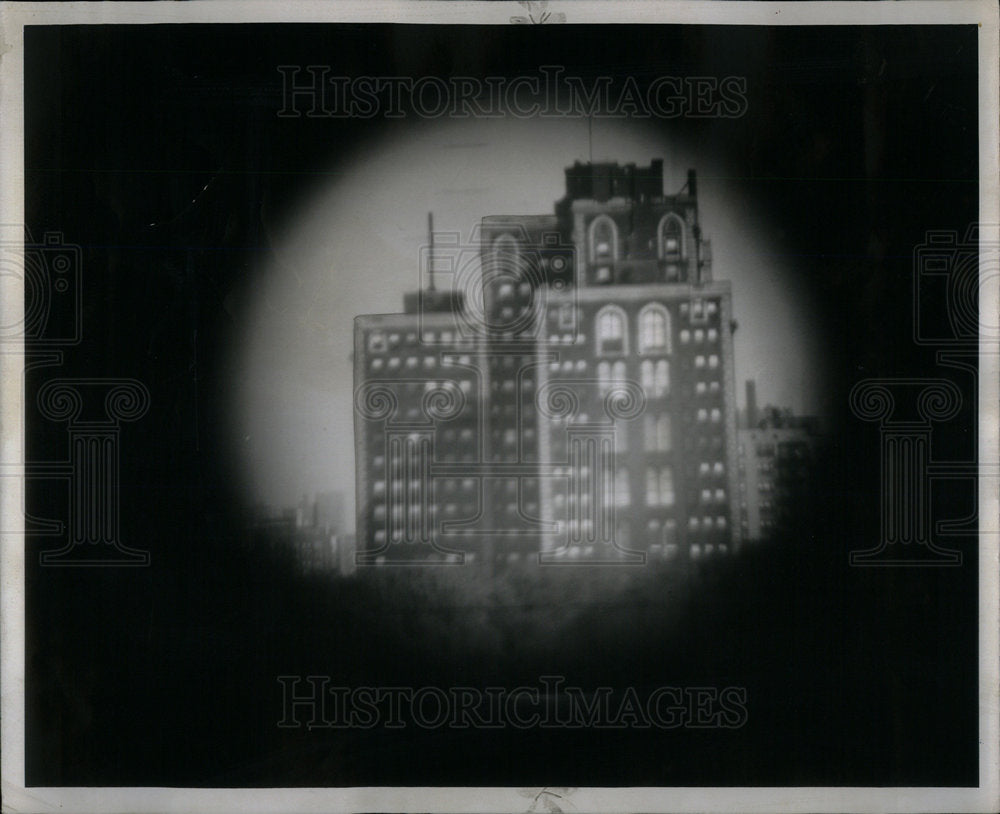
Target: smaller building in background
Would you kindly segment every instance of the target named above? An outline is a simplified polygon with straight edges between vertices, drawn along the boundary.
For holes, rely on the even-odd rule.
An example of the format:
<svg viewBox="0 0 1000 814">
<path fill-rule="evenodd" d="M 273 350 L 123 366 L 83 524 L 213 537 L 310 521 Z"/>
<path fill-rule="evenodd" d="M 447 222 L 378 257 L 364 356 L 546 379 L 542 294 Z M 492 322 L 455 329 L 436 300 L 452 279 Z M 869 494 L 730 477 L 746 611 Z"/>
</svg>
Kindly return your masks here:
<svg viewBox="0 0 1000 814">
<path fill-rule="evenodd" d="M 284 563 L 304 573 L 325 573 L 347 575 L 354 573 L 354 535 L 343 534 L 344 515 L 346 502 L 343 492 L 332 491 L 318 494 L 311 498 L 305 494 L 296 506 L 283 508 L 279 512 L 263 504 L 256 505 L 253 510 L 250 539 L 254 545 L 264 547 L 276 562 Z"/>
<path fill-rule="evenodd" d="M 787 528 L 793 517 L 793 512 L 800 509 L 811 495 L 818 450 L 823 441 L 820 418 L 813 416 L 794 416 L 790 410 L 771 407 L 757 409 L 755 383 L 751 380 L 746 383 L 747 406 L 743 414 L 743 425 L 738 432 L 738 448 L 740 492 L 740 536 L 745 541 L 756 541 L 770 538 Z"/>
</svg>

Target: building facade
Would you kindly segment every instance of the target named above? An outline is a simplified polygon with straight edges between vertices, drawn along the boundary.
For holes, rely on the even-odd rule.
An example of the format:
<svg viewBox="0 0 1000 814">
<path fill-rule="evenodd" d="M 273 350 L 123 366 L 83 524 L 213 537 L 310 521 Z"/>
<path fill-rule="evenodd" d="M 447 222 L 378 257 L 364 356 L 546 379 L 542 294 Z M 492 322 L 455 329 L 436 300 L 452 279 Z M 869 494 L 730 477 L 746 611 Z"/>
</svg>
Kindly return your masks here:
<svg viewBox="0 0 1000 814">
<path fill-rule="evenodd" d="M 743 540 L 752 542 L 771 538 L 788 529 L 796 512 L 800 512 L 812 495 L 811 489 L 816 470 L 817 453 L 823 442 L 817 417 L 799 417 L 784 413 L 762 417 L 754 426 L 739 429 L 740 519 L 740 535 Z M 747 415 L 757 416 L 754 405 Z M 751 391 L 748 381 L 748 396 Z"/>
<path fill-rule="evenodd" d="M 424 291 L 438 309 L 420 306 L 420 294 L 408 296 L 407 314 L 357 317 L 355 328 L 355 362 L 359 556 L 376 561 L 481 557 L 490 562 L 536 556 L 543 562 L 630 563 L 725 554 L 739 539 L 731 284 L 712 279 L 710 248 L 699 228 L 695 174 L 679 194 L 664 195 L 662 161 L 646 166 L 582 163 L 566 169 L 566 192 L 551 215 L 487 216 L 479 232 L 480 275 L 474 288 L 450 296 Z M 433 415 L 427 407 L 434 400 L 456 404 Z"/>
</svg>

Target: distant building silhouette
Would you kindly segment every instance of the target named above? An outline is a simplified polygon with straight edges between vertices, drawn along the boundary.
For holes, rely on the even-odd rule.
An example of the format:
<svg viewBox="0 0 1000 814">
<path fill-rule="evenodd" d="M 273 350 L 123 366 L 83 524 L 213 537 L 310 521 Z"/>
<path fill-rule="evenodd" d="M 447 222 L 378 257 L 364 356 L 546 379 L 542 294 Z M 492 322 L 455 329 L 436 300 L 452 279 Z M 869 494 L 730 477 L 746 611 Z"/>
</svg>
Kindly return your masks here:
<svg viewBox="0 0 1000 814">
<path fill-rule="evenodd" d="M 823 441 L 821 422 L 817 416 L 794 416 L 790 410 L 767 406 L 758 413 L 755 403 L 755 387 L 752 379 L 746 382 L 747 392 L 746 426 L 739 430 L 740 518 L 740 533 L 743 540 L 754 541 L 771 537 L 786 528 L 794 511 L 801 509 L 804 500 L 809 496 L 816 463 L 816 454 Z"/>
</svg>

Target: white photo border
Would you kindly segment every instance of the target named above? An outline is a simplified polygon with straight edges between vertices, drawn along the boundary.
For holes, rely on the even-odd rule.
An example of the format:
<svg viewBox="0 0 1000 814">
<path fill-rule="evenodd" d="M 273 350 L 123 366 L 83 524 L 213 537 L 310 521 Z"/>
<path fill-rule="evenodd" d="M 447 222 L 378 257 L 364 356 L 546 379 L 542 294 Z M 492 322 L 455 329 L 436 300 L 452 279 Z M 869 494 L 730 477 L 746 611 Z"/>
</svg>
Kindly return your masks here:
<svg viewBox="0 0 1000 814">
<path fill-rule="evenodd" d="M 979 362 L 979 483 L 980 759 L 978 788 L 830 788 L 824 787 L 670 788 L 577 788 L 570 801 L 574 811 L 863 812 L 995 811 L 999 809 L 1000 675 L 998 668 L 998 574 L 1000 426 L 1000 349 L 994 340 L 981 339 Z M 263 789 L 89 788 L 24 787 L 24 548 L 22 535 L 5 534 L 0 542 L 0 579 L 2 583 L 2 789 L 5 811 L 179 812 L 190 811 L 384 811 L 501 812 L 526 809 L 528 800 L 515 788 L 425 788 L 391 787 Z M 339 2 L 260 0 L 197 0 L 193 2 L 49 3 L 0 3 L 0 101 L 3 110 L 0 142 L 0 224 L 24 223 L 23 65 L 24 25 L 291 22 L 375 22 L 506 25 L 525 9 L 516 2 L 472 2 L 343 0 Z M 564 0 L 548 7 L 566 15 L 567 23 L 743 25 L 811 25 L 979 24 L 980 224 L 992 224 L 981 238 L 988 245 L 1000 246 L 1000 188 L 998 184 L 998 94 L 1000 66 L 997 4 L 991 0 L 884 2 L 659 2 L 636 0 L 620 4 L 590 0 Z M 0 355 L 2 462 L 23 461 L 24 429 L 21 396 L 23 346 Z M 982 273 L 998 258 L 981 255 L 980 324 L 997 325 L 1000 293 L 996 278 Z M 17 324 L 23 309 L 23 280 L 7 276 L 0 280 L 0 301 L 6 325 Z M 19 516 L 24 499 L 23 478 L 10 478 L 0 496 L 0 516 Z"/>
</svg>

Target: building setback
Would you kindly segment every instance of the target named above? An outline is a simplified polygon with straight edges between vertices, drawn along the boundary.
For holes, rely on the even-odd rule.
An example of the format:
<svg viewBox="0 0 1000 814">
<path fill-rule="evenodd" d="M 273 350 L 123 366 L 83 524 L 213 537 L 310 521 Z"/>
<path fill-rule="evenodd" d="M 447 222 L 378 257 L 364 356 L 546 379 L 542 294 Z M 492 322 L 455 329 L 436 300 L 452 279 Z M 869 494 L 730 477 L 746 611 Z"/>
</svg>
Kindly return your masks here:
<svg viewBox="0 0 1000 814">
<path fill-rule="evenodd" d="M 738 537 L 737 468 L 731 294 L 729 282 L 712 280 L 710 251 L 698 225 L 696 178 L 692 171 L 681 194 L 663 195 L 662 161 L 647 166 L 578 163 L 566 170 L 566 193 L 551 215 L 485 217 L 478 236 L 481 275 L 467 291 L 409 294 L 406 314 L 357 317 L 355 328 L 358 545 L 362 561 L 453 560 L 462 552 L 494 562 L 539 554 L 542 562 L 643 562 L 650 558 L 704 557 L 730 551 Z"/>
</svg>

